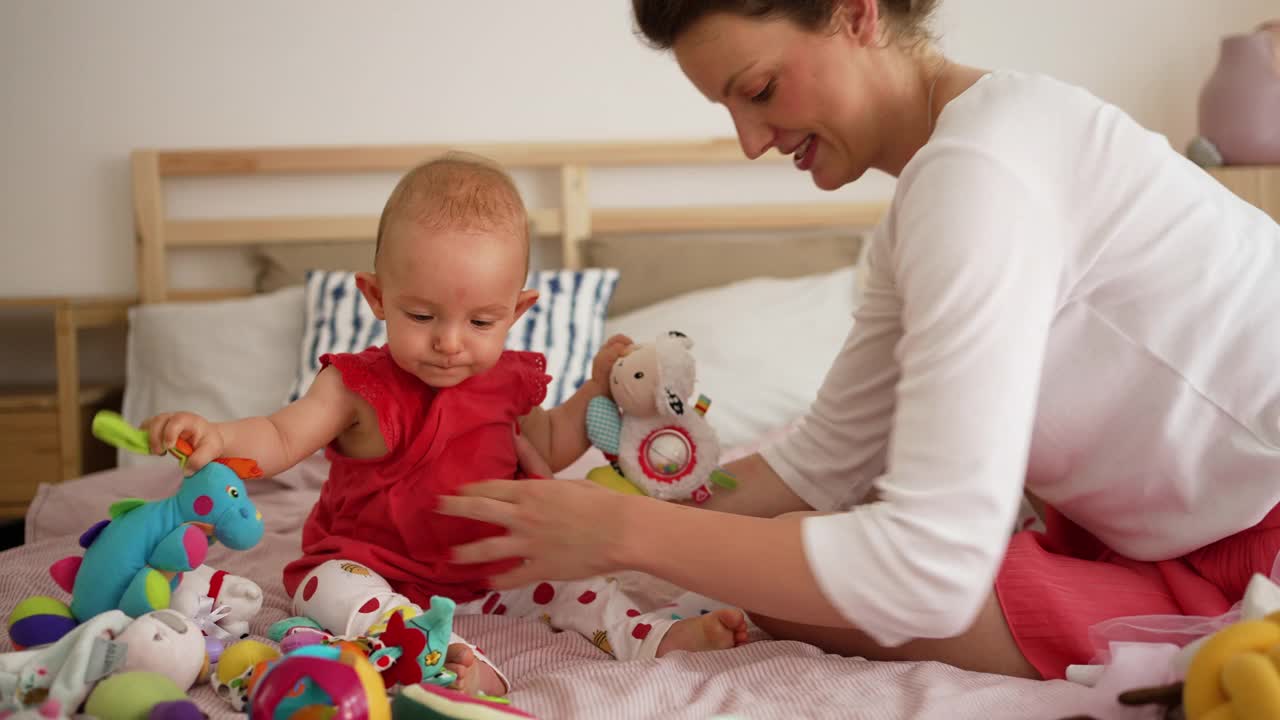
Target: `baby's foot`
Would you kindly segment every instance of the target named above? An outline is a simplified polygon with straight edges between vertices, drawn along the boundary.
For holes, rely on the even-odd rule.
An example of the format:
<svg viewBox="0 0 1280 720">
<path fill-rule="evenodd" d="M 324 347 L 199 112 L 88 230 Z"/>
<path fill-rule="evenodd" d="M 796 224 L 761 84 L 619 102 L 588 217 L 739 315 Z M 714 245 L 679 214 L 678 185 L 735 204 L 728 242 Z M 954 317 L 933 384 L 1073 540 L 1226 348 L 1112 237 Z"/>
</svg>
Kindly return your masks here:
<svg viewBox="0 0 1280 720">
<path fill-rule="evenodd" d="M 502 680 L 490 665 L 479 660 L 467 645 L 455 642 L 448 647 L 446 657 L 445 668 L 456 674 L 457 678 L 451 687 L 470 695 L 482 694 L 497 697 L 506 695 L 506 687 Z"/>
<path fill-rule="evenodd" d="M 699 651 L 729 649 L 746 643 L 748 631 L 745 616 L 741 609 L 723 608 L 695 617 L 679 620 L 671 626 L 656 651 L 658 658 L 676 650 Z"/>
</svg>

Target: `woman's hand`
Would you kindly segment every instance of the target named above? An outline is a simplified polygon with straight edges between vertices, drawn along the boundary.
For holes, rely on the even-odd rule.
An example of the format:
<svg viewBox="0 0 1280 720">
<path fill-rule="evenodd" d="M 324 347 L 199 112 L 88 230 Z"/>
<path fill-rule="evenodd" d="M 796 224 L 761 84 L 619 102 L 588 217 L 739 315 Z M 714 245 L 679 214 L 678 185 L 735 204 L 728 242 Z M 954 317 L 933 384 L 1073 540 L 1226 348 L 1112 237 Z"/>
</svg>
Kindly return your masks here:
<svg viewBox="0 0 1280 720">
<path fill-rule="evenodd" d="M 507 535 L 488 538 L 454 548 L 452 561 L 463 564 L 480 563 L 511 558 L 524 558 L 524 565 L 490 580 L 493 589 L 520 587 L 535 581 L 579 579 L 609 573 L 621 567 L 618 555 L 621 544 L 622 516 L 625 500 L 634 500 L 585 480 L 494 480 L 467 485 L 460 490 L 461 496 L 442 496 L 437 511 L 443 514 L 474 519 L 499 525 L 508 529 Z"/>
</svg>

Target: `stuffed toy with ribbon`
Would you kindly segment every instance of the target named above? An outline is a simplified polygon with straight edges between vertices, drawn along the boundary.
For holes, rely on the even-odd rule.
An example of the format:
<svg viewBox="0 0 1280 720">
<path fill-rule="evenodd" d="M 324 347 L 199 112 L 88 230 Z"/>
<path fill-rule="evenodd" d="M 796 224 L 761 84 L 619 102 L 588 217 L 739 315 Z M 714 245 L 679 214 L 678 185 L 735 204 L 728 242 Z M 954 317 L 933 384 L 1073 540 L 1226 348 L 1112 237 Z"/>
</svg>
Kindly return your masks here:
<svg viewBox="0 0 1280 720">
<path fill-rule="evenodd" d="M 696 379 L 696 365 L 691 349 L 694 343 L 682 333 L 671 331 L 650 343 L 634 345 L 615 364 L 610 373 L 611 398 L 603 396 L 593 398 L 587 409 L 587 434 L 593 445 L 600 449 L 611 463 L 588 473 L 588 479 L 621 492 L 646 495 L 668 501 L 692 500 L 700 504 L 710 497 L 709 483 L 728 488 L 736 487 L 736 479 L 717 465 L 720 451 L 717 434 L 704 417 L 711 400 L 704 395 L 690 405 Z"/>
<path fill-rule="evenodd" d="M 249 623 L 261 610 L 264 596 L 261 588 L 250 579 L 203 565 L 183 575 L 181 583 L 171 596 L 170 605 L 176 610 L 193 619 L 206 636 L 224 642 L 246 638 L 249 634 Z"/>
</svg>

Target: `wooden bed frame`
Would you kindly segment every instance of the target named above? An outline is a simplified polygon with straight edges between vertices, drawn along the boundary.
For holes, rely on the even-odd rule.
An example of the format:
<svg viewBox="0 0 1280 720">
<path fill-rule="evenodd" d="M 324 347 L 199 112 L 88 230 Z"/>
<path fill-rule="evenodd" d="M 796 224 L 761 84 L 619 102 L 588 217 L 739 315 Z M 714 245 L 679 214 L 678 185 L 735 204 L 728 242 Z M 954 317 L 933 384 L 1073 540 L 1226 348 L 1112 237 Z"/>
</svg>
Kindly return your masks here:
<svg viewBox="0 0 1280 720">
<path fill-rule="evenodd" d="M 886 209 L 883 203 L 770 204 L 625 208 L 592 208 L 589 203 L 588 186 L 591 170 L 599 168 L 690 167 L 748 163 L 735 139 L 695 141 L 370 146 L 207 150 L 138 150 L 132 154 L 132 177 L 137 243 L 139 301 L 143 303 L 221 298 L 251 294 L 249 289 L 171 290 L 168 269 L 170 251 L 192 248 L 227 248 L 324 242 L 349 242 L 353 239 L 374 239 L 378 215 L 325 215 L 259 218 L 174 219 L 165 214 L 165 180 L 196 177 L 248 177 L 273 175 L 348 176 L 366 173 L 402 173 L 423 160 L 455 149 L 483 155 L 513 171 L 534 170 L 558 173 L 560 194 L 558 205 L 528 208 L 534 235 L 559 237 L 565 268 L 581 267 L 581 242 L 595 233 L 754 230 L 873 226 Z M 790 162 L 790 158 L 773 153 L 755 162 L 771 163 Z"/>
</svg>

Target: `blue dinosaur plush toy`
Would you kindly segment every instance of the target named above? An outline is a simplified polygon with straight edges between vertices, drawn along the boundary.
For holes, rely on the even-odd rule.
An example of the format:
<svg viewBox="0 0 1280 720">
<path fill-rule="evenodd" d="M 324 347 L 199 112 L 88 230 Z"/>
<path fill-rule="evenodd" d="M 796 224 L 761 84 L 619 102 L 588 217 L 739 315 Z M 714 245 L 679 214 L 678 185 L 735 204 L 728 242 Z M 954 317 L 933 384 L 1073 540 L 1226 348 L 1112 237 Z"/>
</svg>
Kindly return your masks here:
<svg viewBox="0 0 1280 720">
<path fill-rule="evenodd" d="M 134 618 L 168 606 L 172 590 L 177 588 L 183 572 L 192 570 L 204 563 L 210 544 L 218 541 L 235 550 L 246 550 L 258 544 L 264 533 L 263 518 L 246 493 L 245 481 L 263 475 L 254 461 L 236 458 L 219 458 L 183 480 L 175 495 L 157 501 L 123 500 L 110 506 L 110 519 L 99 522 L 82 535 L 79 542 L 85 550 L 84 557 L 67 557 L 49 569 L 55 581 L 73 597 L 68 609 L 71 620 L 77 624 L 109 610 L 117 609 Z M 123 449 L 147 452 L 146 433 L 130 426 L 117 415 L 104 410 L 93 419 L 94 436 Z M 64 622 L 38 622 L 51 615 L 44 614 L 10 620 L 10 634 L 16 646 L 25 647 L 53 642 L 69 629 Z M 174 452 L 183 465 L 192 448 L 182 441 Z M 40 607 L 67 606 L 51 598 L 41 598 Z"/>
</svg>

